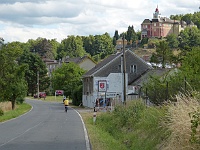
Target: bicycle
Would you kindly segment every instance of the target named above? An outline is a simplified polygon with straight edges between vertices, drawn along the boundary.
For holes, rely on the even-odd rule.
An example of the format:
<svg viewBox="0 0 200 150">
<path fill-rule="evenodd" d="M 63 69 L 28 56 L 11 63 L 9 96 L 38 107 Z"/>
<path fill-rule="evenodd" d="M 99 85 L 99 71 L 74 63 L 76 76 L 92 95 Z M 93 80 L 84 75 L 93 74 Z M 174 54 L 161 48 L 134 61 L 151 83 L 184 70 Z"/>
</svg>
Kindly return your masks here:
<svg viewBox="0 0 200 150">
<path fill-rule="evenodd" d="M 69 111 L 68 110 L 68 106 L 65 106 L 65 112 Z"/>
</svg>

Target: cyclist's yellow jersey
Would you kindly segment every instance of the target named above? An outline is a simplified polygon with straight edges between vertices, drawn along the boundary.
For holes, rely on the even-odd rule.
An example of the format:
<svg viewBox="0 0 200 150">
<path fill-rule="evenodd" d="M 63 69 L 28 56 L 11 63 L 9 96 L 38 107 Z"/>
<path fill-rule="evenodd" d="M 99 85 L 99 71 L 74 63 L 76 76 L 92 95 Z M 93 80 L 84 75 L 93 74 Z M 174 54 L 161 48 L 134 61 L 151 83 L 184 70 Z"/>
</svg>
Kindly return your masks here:
<svg viewBox="0 0 200 150">
<path fill-rule="evenodd" d="M 69 105 L 69 100 L 67 98 L 64 102 L 64 105 Z"/>
</svg>

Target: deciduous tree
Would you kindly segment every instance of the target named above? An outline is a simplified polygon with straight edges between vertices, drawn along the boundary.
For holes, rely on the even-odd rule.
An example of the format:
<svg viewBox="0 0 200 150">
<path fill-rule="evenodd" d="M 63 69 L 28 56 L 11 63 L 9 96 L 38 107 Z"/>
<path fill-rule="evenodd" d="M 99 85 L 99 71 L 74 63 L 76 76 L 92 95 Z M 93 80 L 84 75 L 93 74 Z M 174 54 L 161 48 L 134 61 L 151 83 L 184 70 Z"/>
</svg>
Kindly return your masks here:
<svg viewBox="0 0 200 150">
<path fill-rule="evenodd" d="M 152 59 L 151 58 L 151 62 L 154 62 L 155 59 L 157 61 L 154 63 L 159 62 L 162 64 L 162 68 L 165 68 L 166 63 L 171 63 L 171 58 L 173 54 L 172 53 L 172 52 L 169 47 L 167 42 L 163 40 L 164 41 L 160 41 L 158 45 L 156 47 L 156 51 L 157 52 L 153 53 L 154 58 L 153 56 L 154 60 Z"/>
<path fill-rule="evenodd" d="M 200 44 L 200 30 L 198 28 L 194 27 L 190 28 L 188 27 L 186 28 L 182 31 L 180 32 L 179 39 L 180 45 L 179 45 L 181 49 L 188 51 L 190 51 L 192 47 L 199 46 Z"/>
<path fill-rule="evenodd" d="M 28 84 L 28 93 L 26 94 L 30 94 L 29 93 L 33 96 L 37 91 L 37 73 L 39 73 L 39 87 L 40 91 L 44 91 L 47 90 L 50 84 L 50 80 L 47 74 L 47 69 L 45 64 L 42 60 L 38 54 L 27 52 L 29 51 L 24 51 L 24 52 L 21 56 L 19 60 L 19 63 L 22 64 L 27 64 L 28 66 L 28 68 L 25 73 L 25 78 Z"/>
<path fill-rule="evenodd" d="M 92 56 L 94 56 L 96 54 L 95 51 L 95 44 L 94 46 L 95 41 L 95 37 L 92 35 L 88 35 L 90 36 L 82 37 L 83 42 L 83 46 L 86 52 Z"/>
<path fill-rule="evenodd" d="M 19 65 L 17 59 L 19 58 L 23 51 L 20 46 L 20 43 L 18 42 L 14 42 L 10 43 L 3 45 L 1 50 L 0 51 L 0 66 L 1 70 L 0 71 L 0 101 L 11 101 L 12 103 L 12 109 L 14 109 L 17 98 L 24 98 L 27 91 L 26 82 L 24 78 L 24 73 L 27 67 L 27 65 Z"/>
<path fill-rule="evenodd" d="M 76 89 L 81 85 L 82 85 L 81 77 L 85 71 L 79 67 L 79 66 L 74 63 L 71 62 L 67 64 L 62 64 L 62 66 L 58 68 L 53 72 L 52 77 L 52 81 L 53 89 L 56 90 L 60 89 L 64 90 L 65 96 L 69 96 L 71 99 L 73 94 L 74 89 Z"/>
<path fill-rule="evenodd" d="M 199 86 L 200 82 L 200 66 L 199 68 L 200 64 L 200 48 L 199 46 L 197 47 L 193 47 L 191 51 L 187 53 L 182 62 L 181 70 L 183 75 L 187 78 L 187 82 L 191 85 L 190 86 L 196 90 L 199 90 L 200 88 Z"/>
<path fill-rule="evenodd" d="M 59 47 L 57 52 L 59 57 L 63 57 L 65 56 L 61 56 L 61 51 L 62 52 L 66 52 L 66 56 L 73 57 L 80 57 L 84 56 L 85 52 L 86 53 L 83 47 L 83 42 L 81 37 L 80 36 L 76 36 L 76 37 L 72 35 L 70 36 L 69 36 L 65 39 L 62 40 L 61 43 L 60 47 Z M 63 58 L 58 58 L 61 59 Z M 62 53 L 63 54 L 65 53 Z"/>
<path fill-rule="evenodd" d="M 166 41 L 169 43 L 169 47 L 173 49 L 179 48 L 178 47 L 179 45 L 178 36 L 174 34 L 171 34 L 166 37 Z"/>
</svg>

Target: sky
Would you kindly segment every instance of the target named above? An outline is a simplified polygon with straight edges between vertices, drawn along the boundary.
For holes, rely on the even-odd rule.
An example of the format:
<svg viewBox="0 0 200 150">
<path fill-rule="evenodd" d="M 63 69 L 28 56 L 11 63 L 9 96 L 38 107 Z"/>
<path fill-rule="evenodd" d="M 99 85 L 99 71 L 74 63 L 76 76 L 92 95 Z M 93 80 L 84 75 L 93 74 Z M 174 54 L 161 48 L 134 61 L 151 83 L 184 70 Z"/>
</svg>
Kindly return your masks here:
<svg viewBox="0 0 200 150">
<path fill-rule="evenodd" d="M 71 35 L 80 36 L 101 35 L 107 32 L 113 37 L 116 29 L 120 33 L 127 31 L 128 27 L 133 25 L 136 32 L 139 30 L 144 19 L 152 19 L 153 15 L 157 6 L 158 7 L 162 17 L 170 17 L 170 15 L 192 13 L 199 11 L 200 0 L 0 0 L 0 35 L 5 41 L 3 42 L 14 42 L 12 41 L 26 42 L 30 39 L 36 39 L 39 37 L 50 39 L 55 39 L 59 42 Z"/>
</svg>

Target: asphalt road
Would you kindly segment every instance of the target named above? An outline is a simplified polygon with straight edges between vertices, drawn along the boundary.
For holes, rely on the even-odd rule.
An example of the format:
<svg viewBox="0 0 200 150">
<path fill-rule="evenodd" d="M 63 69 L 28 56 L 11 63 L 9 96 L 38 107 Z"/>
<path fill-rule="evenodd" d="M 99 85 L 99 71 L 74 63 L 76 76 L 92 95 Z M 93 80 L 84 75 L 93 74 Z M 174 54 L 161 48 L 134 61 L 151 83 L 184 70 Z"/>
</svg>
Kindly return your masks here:
<svg viewBox="0 0 200 150">
<path fill-rule="evenodd" d="M 90 150 L 89 142 L 86 131 L 84 125 L 80 116 L 76 111 L 69 107 L 67 114 L 64 110 L 64 107 L 62 103 L 57 103 L 45 102 L 37 100 L 27 100 L 27 102 L 33 106 L 32 110 L 24 115 L 17 118 L 0 124 L 0 150 Z"/>
</svg>

